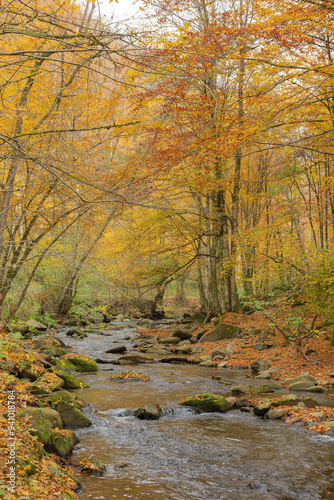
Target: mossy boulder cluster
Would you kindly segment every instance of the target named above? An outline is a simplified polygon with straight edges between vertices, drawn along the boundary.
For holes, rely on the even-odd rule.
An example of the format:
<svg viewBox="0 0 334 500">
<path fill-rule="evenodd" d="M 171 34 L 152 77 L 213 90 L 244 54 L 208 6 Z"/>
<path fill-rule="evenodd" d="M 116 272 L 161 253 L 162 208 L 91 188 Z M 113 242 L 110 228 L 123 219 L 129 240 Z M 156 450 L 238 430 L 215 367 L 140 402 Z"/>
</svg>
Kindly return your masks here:
<svg viewBox="0 0 334 500">
<path fill-rule="evenodd" d="M 17 417 L 30 417 L 31 421 L 31 434 L 36 436 L 48 452 L 53 452 L 62 457 L 66 457 L 70 455 L 79 440 L 74 431 L 67 428 L 80 427 L 86 427 L 92 425 L 92 421 L 80 411 L 83 405 L 75 396 L 68 392 L 63 390 L 48 396 L 44 403 L 53 407 L 28 407 L 19 413 Z"/>
</svg>

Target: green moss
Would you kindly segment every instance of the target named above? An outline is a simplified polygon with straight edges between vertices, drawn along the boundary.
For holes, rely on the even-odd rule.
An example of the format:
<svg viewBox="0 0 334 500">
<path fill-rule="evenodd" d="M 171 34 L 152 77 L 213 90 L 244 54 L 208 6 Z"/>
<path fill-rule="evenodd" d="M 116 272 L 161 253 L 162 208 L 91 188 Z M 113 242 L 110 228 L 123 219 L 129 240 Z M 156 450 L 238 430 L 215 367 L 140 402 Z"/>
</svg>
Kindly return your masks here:
<svg viewBox="0 0 334 500">
<path fill-rule="evenodd" d="M 48 400 L 49 404 L 53 407 L 58 403 L 61 401 L 66 401 L 79 410 L 83 407 L 83 403 L 73 394 L 67 391 L 63 390 L 55 392 L 49 395 Z"/>
<path fill-rule="evenodd" d="M 51 437 L 47 446 L 47 450 L 56 453 L 58 456 L 65 457 L 69 456 L 72 452 L 75 445 L 80 441 L 74 432 L 67 430 L 65 431 L 53 431 Z"/>
<path fill-rule="evenodd" d="M 74 370 L 78 372 L 94 372 L 98 371 L 98 367 L 94 359 L 91 358 L 85 355 L 75 353 L 73 354 L 67 354 L 61 358 L 61 361 L 64 361 L 65 363 L 69 362 L 71 365 L 75 367 Z"/>
<path fill-rule="evenodd" d="M 89 387 L 89 385 L 80 379 L 75 377 L 72 375 L 66 372 L 57 371 L 56 373 L 64 382 L 63 388 L 66 389 L 81 389 L 79 388 Z"/>
<path fill-rule="evenodd" d="M 232 407 L 230 403 L 222 396 L 209 393 L 202 393 L 188 398 L 178 403 L 183 406 L 187 406 L 192 407 L 204 412 L 224 412 L 228 411 Z"/>
</svg>

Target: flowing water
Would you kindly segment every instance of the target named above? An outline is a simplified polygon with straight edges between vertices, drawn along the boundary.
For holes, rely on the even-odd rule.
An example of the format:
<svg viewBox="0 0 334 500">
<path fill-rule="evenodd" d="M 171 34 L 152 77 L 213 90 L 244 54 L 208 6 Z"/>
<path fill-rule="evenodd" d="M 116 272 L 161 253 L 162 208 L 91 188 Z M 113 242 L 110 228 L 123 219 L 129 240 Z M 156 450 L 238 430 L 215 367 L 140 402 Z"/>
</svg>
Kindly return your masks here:
<svg viewBox="0 0 334 500">
<path fill-rule="evenodd" d="M 334 437 L 320 435 L 308 431 L 301 425 L 290 426 L 280 421 L 265 420 L 237 410 L 222 414 L 197 414 L 183 407 L 175 407 L 175 403 L 188 396 L 203 392 L 228 393 L 229 383 L 247 383 L 245 371 L 223 370 L 225 385 L 212 378 L 212 369 L 191 365 L 154 364 L 123 367 L 107 364 L 99 365 L 101 372 L 80 377 L 90 384 L 90 388 L 76 391 L 77 395 L 89 403 L 91 407 L 83 411 L 92 419 L 93 426 L 76 431 L 82 442 L 76 447 L 74 458 L 78 460 L 84 457 L 93 455 L 103 461 L 107 470 L 103 477 L 81 475 L 79 479 L 83 486 L 79 496 L 80 500 L 146 499 L 151 500 L 245 500 L 296 499 L 301 500 L 334 499 L 333 487 Z M 97 333 L 90 333 L 88 338 L 81 340 L 66 338 L 66 343 L 72 346 L 74 351 L 84 353 L 94 358 L 117 359 L 118 355 L 105 354 L 106 350 L 118 343 L 127 345 L 129 351 L 136 336 L 134 325 L 123 325 L 122 330 L 111 332 L 113 336 L 102 336 Z M 156 403 L 164 408 L 164 416 L 156 421 L 138 420 L 127 412 L 149 403 Z M 109 381 L 108 377 L 127 368 L 147 374 L 151 380 L 147 382 L 135 381 L 121 382 Z"/>
</svg>

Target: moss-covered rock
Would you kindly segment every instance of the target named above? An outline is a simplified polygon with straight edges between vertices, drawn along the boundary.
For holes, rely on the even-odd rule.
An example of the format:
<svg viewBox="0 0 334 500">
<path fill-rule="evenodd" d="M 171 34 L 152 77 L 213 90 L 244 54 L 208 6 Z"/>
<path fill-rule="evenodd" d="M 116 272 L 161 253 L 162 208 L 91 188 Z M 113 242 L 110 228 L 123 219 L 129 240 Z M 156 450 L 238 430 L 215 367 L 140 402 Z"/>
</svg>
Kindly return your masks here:
<svg viewBox="0 0 334 500">
<path fill-rule="evenodd" d="M 36 436 L 41 443 L 46 444 L 49 440 L 51 436 L 52 424 L 49 418 L 44 413 L 43 409 L 36 408 L 36 411 L 30 414 L 31 416 L 31 431 L 30 429 L 31 434 Z M 28 415 L 27 413 L 22 412 L 17 416 L 23 416 Z"/>
<path fill-rule="evenodd" d="M 27 407 L 17 415 L 21 417 L 29 415 L 33 416 L 42 412 L 45 417 L 50 421 L 53 429 L 58 428 L 58 429 L 62 429 L 62 422 L 61 418 L 59 414 L 55 409 L 49 408 L 47 408 Z"/>
<path fill-rule="evenodd" d="M 68 329 L 66 333 L 66 336 L 69 336 L 77 338 L 83 338 L 87 337 L 87 333 L 83 330 L 79 328 L 73 327 L 72 327 Z"/>
<path fill-rule="evenodd" d="M 89 457 L 82 459 L 80 462 L 80 466 L 82 471 L 89 474 L 102 475 L 106 470 L 106 468 L 102 461 L 94 457 Z"/>
<path fill-rule="evenodd" d="M 59 403 L 55 404 L 55 408 L 60 415 L 63 423 L 66 427 L 87 427 L 93 424 L 88 417 L 87 417 L 79 410 L 66 401 L 60 401 Z"/>
<path fill-rule="evenodd" d="M 53 430 L 50 438 L 46 446 L 47 451 L 55 453 L 59 456 L 64 457 L 68 457 L 72 452 L 76 444 L 79 443 L 79 439 L 73 431 L 67 429 L 65 430 Z"/>
<path fill-rule="evenodd" d="M 66 346 L 62 340 L 54 336 L 42 336 L 34 339 L 31 343 L 32 348 L 40 351 L 44 354 L 47 354 L 58 357 L 63 355 L 67 352 L 65 348 Z"/>
<path fill-rule="evenodd" d="M 45 369 L 41 364 L 37 363 L 34 364 L 25 366 L 26 367 L 20 367 L 18 374 L 19 378 L 23 378 L 28 379 L 32 381 L 35 381 L 44 374 L 46 370 Z"/>
<path fill-rule="evenodd" d="M 65 371 L 72 372 L 76 371 L 76 367 L 69 361 L 65 359 L 57 359 L 56 362 L 55 369 L 59 369 Z"/>
<path fill-rule="evenodd" d="M 255 405 L 254 410 L 253 410 L 255 415 L 262 416 L 263 416 L 270 410 L 272 405 L 270 401 L 268 401 Z"/>
<path fill-rule="evenodd" d="M 192 407 L 204 412 L 225 412 L 231 409 L 232 405 L 222 396 L 209 393 L 202 393 L 188 398 L 178 403 L 179 405 Z"/>
<path fill-rule="evenodd" d="M 301 403 L 302 403 L 306 406 L 304 407 L 313 408 L 319 406 L 319 404 L 316 399 L 315 399 L 311 397 L 307 397 L 303 398 L 293 394 L 290 394 L 276 400 L 272 400 L 271 403 L 273 407 L 282 406 L 295 406 Z"/>
<path fill-rule="evenodd" d="M 32 394 L 48 394 L 63 387 L 64 383 L 63 379 L 58 376 L 57 374 L 53 373 L 45 373 L 29 386 Z"/>
<path fill-rule="evenodd" d="M 62 355 L 61 361 L 68 362 L 73 366 L 75 367 L 75 371 L 80 372 L 94 372 L 98 371 L 98 367 L 94 359 L 91 358 L 85 355 L 77 353 L 70 353 L 63 356 Z"/>
<path fill-rule="evenodd" d="M 63 388 L 66 389 L 78 389 L 90 386 L 85 382 L 80 379 L 75 377 L 71 374 L 64 371 L 56 371 L 55 373 L 62 379 L 64 383 Z"/>
<path fill-rule="evenodd" d="M 155 404 L 149 404 L 139 408 L 134 412 L 134 416 L 141 420 L 156 420 L 160 418 L 161 414 L 161 409 L 159 405 Z"/>
<path fill-rule="evenodd" d="M 79 410 L 84 406 L 84 403 L 78 399 L 75 395 L 65 390 L 61 390 L 56 392 L 49 395 L 47 399 L 49 404 L 53 407 L 54 407 L 61 401 L 66 401 Z"/>
</svg>

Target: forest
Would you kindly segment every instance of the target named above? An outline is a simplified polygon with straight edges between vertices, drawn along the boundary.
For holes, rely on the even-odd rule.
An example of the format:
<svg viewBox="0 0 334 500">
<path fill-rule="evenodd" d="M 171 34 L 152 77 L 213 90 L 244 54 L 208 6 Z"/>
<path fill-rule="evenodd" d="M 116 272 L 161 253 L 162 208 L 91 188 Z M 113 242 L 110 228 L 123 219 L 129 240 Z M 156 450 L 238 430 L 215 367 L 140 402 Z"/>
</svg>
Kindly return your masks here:
<svg viewBox="0 0 334 500">
<path fill-rule="evenodd" d="M 202 327 L 212 329 L 224 323 L 281 336 L 282 346 L 268 344 L 285 365 L 287 378 L 299 375 L 306 369 L 326 388 L 333 388 L 334 307 L 334 0 L 141 0 L 140 17 L 121 22 L 111 15 L 101 16 L 98 0 L 1 0 L 0 5 L 0 371 L 0 392 L 14 381 L 5 377 L 26 378 L 26 366 L 36 362 L 51 370 L 44 353 L 57 357 L 55 351 L 29 355 L 21 342 L 33 336 L 26 324 L 42 324 L 55 333 L 57 328 L 143 319 L 141 335 L 155 333 L 158 344 L 166 339 L 165 333 L 154 329 L 153 321 L 191 321 L 199 313 Z M 76 498 L 70 476 L 55 475 L 53 498 Z M 0 485 L 0 498 L 43 498 L 43 484 L 36 481 L 36 490 L 20 485 L 18 492 L 7 497 Z M 225 353 L 230 368 L 249 368 L 260 353 L 235 356 Z M 21 407 L 37 404 L 23 386 L 17 385 Z M 40 477 L 51 477 L 49 471 L 58 464 L 42 458 Z M 202 352 L 210 357 L 215 346 L 226 349 L 227 345 L 207 345 Z M 238 339 L 231 350 L 249 349 Z M 323 411 L 327 421 L 334 419 L 334 409 Z M 217 368 L 214 358 L 209 358 L 203 366 Z M 44 390 L 56 381 L 48 374 Z M 316 429 L 323 434 L 330 429 L 324 425 Z M 17 364 L 12 372 L 6 362 Z M 27 423 L 20 430 L 23 439 Z"/>
</svg>

